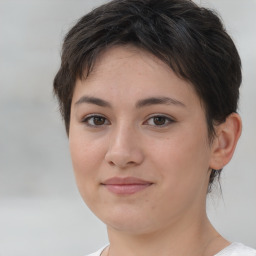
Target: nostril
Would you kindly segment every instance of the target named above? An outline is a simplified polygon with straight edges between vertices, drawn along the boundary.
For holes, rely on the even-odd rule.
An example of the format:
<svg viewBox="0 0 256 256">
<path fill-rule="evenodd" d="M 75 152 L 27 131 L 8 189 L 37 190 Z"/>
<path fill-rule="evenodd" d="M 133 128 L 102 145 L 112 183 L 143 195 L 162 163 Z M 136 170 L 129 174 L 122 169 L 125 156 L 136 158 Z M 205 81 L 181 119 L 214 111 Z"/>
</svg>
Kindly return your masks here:
<svg viewBox="0 0 256 256">
<path fill-rule="evenodd" d="M 142 151 L 137 147 L 128 147 L 126 143 L 126 147 L 123 146 L 123 147 L 114 148 L 114 147 L 108 149 L 108 150 L 105 155 L 105 159 L 109 166 L 116 166 L 120 168 L 124 168 L 129 167 L 140 164 L 143 160 L 144 159 Z"/>
<path fill-rule="evenodd" d="M 128 165 L 132 165 L 137 164 L 135 162 L 131 161 L 126 164 Z"/>
<path fill-rule="evenodd" d="M 114 167 L 115 166 L 122 169 L 133 166 L 137 165 L 136 164 L 136 162 L 132 161 L 127 162 L 115 161 L 117 162 L 113 161 L 109 161 L 109 163 L 108 161 L 109 165 Z"/>
<path fill-rule="evenodd" d="M 111 161 L 108 163 L 112 166 L 114 166 L 116 164 L 112 161 Z"/>
</svg>

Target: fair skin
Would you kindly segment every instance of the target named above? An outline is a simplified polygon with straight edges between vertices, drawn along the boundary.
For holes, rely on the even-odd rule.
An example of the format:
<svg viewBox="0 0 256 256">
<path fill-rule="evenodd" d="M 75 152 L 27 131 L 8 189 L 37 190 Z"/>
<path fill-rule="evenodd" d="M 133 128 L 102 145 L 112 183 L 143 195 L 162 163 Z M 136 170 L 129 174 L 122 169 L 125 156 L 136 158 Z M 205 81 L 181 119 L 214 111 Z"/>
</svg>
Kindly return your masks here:
<svg viewBox="0 0 256 256">
<path fill-rule="evenodd" d="M 216 127 L 216 136 L 210 144 L 203 106 L 190 83 L 181 79 L 165 64 L 150 54 L 131 46 L 110 48 L 99 57 L 92 72 L 85 80 L 77 80 L 72 101 L 69 138 L 71 155 L 78 188 L 87 205 L 107 226 L 110 245 L 102 254 L 111 256 L 152 255 L 171 255 L 209 256 L 215 254 L 230 243 L 219 235 L 210 223 L 206 215 L 206 199 L 209 177 L 211 168 L 221 169 L 231 158 L 241 131 L 241 120 L 237 114 L 230 115 L 226 122 Z"/>
</svg>

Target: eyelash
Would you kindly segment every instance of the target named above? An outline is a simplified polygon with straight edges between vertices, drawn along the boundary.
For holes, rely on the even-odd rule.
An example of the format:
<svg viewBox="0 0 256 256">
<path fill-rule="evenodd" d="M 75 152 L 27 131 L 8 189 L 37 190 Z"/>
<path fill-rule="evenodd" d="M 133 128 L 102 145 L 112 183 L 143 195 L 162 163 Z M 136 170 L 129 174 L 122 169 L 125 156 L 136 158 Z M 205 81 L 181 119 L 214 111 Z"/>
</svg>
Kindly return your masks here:
<svg viewBox="0 0 256 256">
<path fill-rule="evenodd" d="M 149 117 L 144 123 L 143 121 L 143 125 L 146 125 L 158 127 L 165 127 L 169 125 L 174 122 L 175 122 L 173 119 L 164 115 L 163 115 L 160 114 Z M 83 124 L 84 122 L 87 126 L 95 128 L 99 128 L 105 125 L 110 125 L 110 123 L 107 119 L 107 118 L 101 115 L 93 114 L 92 115 L 86 116 L 82 121 Z M 163 119 L 164 123 L 162 124 L 156 125 L 158 124 L 149 124 L 149 120 L 153 120 L 153 122 L 156 121 L 157 118 Z M 104 122 L 103 124 L 95 124 L 95 122 L 97 118 L 103 119 L 104 120 L 100 120 Z M 90 121 L 94 122 L 92 125 L 90 122 Z M 106 122 L 107 120 L 107 124 Z"/>
<path fill-rule="evenodd" d="M 160 127 L 165 127 L 171 124 L 171 123 L 176 122 L 173 119 L 167 116 L 159 114 L 156 114 L 156 115 L 149 117 L 143 124 L 145 124 L 145 122 L 148 123 L 149 123 L 149 120 L 153 120 L 151 121 L 155 122 L 157 118 L 164 119 L 161 121 L 165 121 L 163 122 L 165 123 L 161 124 L 158 125 L 154 123 L 155 124 L 150 124 L 148 125 L 158 127 L 162 128 Z"/>
<path fill-rule="evenodd" d="M 83 124 L 84 122 L 87 126 L 91 127 L 96 128 L 100 127 L 104 125 L 109 125 L 110 123 L 108 120 L 108 124 L 105 124 L 105 123 L 107 119 L 107 118 L 101 115 L 93 114 L 92 115 L 86 116 L 82 121 Z M 99 125 L 98 123 L 98 125 L 94 123 L 95 124 L 91 124 L 89 123 L 92 119 L 93 123 L 96 119 L 97 118 L 102 118 L 104 120 L 104 124 Z"/>
</svg>

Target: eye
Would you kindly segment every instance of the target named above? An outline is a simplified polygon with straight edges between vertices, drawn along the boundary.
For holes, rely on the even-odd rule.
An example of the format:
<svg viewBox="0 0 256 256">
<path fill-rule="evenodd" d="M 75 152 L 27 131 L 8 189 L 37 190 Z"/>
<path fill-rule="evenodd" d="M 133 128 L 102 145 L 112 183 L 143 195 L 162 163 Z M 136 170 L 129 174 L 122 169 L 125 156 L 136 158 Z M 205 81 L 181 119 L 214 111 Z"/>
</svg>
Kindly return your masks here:
<svg viewBox="0 0 256 256">
<path fill-rule="evenodd" d="M 161 115 L 157 115 L 152 117 L 151 117 L 148 119 L 147 119 L 145 124 L 152 126 L 154 126 L 163 127 L 168 125 L 174 122 L 174 120 L 169 117 Z"/>
<path fill-rule="evenodd" d="M 84 123 L 89 126 L 94 127 L 106 125 L 109 125 L 110 123 L 104 116 L 98 115 L 89 115 L 91 116 L 87 116 L 81 121 Z"/>
</svg>

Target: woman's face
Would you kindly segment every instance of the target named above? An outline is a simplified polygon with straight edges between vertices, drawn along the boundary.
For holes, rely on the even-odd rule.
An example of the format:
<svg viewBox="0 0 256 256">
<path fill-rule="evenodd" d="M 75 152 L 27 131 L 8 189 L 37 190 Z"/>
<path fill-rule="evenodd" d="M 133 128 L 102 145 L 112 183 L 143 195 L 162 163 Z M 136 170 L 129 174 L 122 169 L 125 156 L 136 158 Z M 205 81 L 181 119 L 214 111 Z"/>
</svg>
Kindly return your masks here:
<svg viewBox="0 0 256 256">
<path fill-rule="evenodd" d="M 150 54 L 130 46 L 112 48 L 105 52 L 96 63 L 93 71 L 86 80 L 77 80 L 72 102 L 69 139 L 71 155 L 78 188 L 85 202 L 96 215 L 111 228 L 122 231 L 133 233 L 151 232 L 178 223 L 191 221 L 205 213 L 205 201 L 210 173 L 209 168 L 212 154 L 212 150 L 209 144 L 205 114 L 197 94 L 189 83 L 177 77 L 168 66 Z"/>
</svg>

